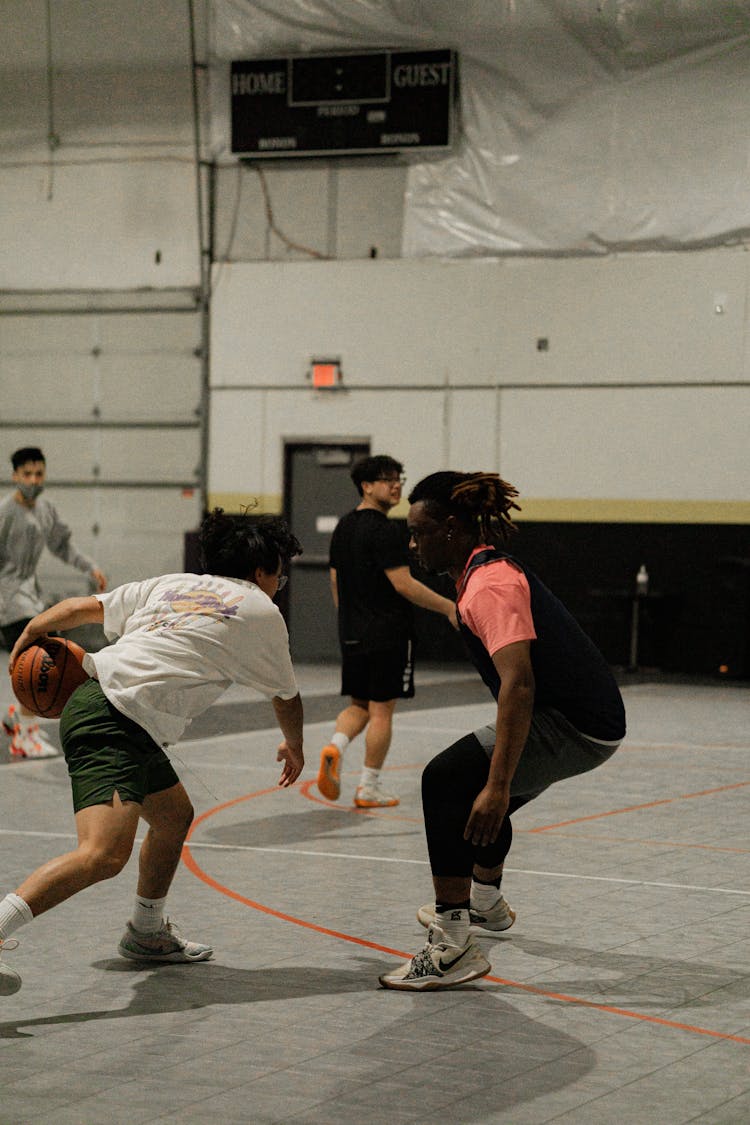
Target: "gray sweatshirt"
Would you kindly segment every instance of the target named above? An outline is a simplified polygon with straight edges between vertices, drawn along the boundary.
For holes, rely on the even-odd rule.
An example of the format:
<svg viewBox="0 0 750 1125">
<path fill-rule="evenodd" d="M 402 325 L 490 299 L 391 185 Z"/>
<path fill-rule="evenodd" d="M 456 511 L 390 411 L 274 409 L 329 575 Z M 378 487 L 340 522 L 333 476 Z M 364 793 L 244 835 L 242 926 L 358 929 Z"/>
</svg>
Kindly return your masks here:
<svg viewBox="0 0 750 1125">
<path fill-rule="evenodd" d="M 17 503 L 14 492 L 0 503 L 0 626 L 34 616 L 45 608 L 36 574 L 38 564 L 45 544 L 52 554 L 88 575 L 96 566 L 94 562 L 78 550 L 71 540 L 71 530 L 61 521 L 53 504 L 44 497 L 38 497 L 31 508 Z"/>
</svg>

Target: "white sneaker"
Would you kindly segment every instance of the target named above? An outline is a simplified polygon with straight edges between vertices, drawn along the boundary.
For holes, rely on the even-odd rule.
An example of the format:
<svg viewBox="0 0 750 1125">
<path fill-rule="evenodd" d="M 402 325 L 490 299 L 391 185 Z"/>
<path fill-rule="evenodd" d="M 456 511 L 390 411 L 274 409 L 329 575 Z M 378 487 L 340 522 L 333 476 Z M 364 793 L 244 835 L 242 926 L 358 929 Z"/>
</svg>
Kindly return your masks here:
<svg viewBox="0 0 750 1125">
<path fill-rule="evenodd" d="M 18 723 L 12 736 L 9 749 L 11 756 L 19 758 L 31 758 L 35 759 L 56 757 L 60 756 L 60 752 L 46 737 L 41 731 L 38 723 L 27 726 L 22 726 Z"/>
<path fill-rule="evenodd" d="M 361 785 L 357 788 L 353 804 L 357 807 L 366 809 L 370 808 L 393 807 L 400 803 L 399 798 L 383 791 L 378 783 L 367 785 Z"/>
<path fill-rule="evenodd" d="M 470 932 L 480 932 L 484 931 L 499 932 L 509 929 L 513 924 L 516 918 L 516 912 L 511 908 L 501 894 L 498 901 L 492 908 L 480 912 L 473 905 L 470 909 Z M 420 907 L 417 912 L 417 920 L 425 927 L 431 926 L 435 921 L 435 907 L 433 902 Z"/>
<path fill-rule="evenodd" d="M 119 944 L 118 951 L 122 957 L 137 961 L 168 962 L 187 962 L 204 961 L 212 958 L 214 950 L 210 946 L 188 941 L 181 936 L 176 925 L 166 918 L 160 930 L 154 933 L 145 934 L 138 931 L 128 921 L 126 931 Z"/>
<path fill-rule="evenodd" d="M 20 975 L 12 969 L 4 962 L 0 955 L 0 995 L 4 996 L 13 994 L 21 988 L 22 981 Z M 0 940 L 0 954 L 3 949 L 9 950 L 17 948 L 18 942 L 14 939 L 9 939 L 4 941 Z"/>
<path fill-rule="evenodd" d="M 449 943 L 443 931 L 438 926 L 430 926 L 427 943 L 415 956 L 395 969 L 379 977 L 380 986 L 388 989 L 419 991 L 446 989 L 464 984 L 487 975 L 492 968 L 480 949 L 469 937 L 461 947 Z"/>
</svg>

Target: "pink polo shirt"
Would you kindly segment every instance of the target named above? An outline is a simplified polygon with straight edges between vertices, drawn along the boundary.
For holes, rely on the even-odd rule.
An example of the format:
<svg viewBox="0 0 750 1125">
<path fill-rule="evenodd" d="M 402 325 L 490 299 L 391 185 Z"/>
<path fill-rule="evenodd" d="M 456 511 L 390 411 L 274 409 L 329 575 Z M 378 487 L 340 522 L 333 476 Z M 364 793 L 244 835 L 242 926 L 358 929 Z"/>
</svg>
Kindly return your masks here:
<svg viewBox="0 0 750 1125">
<path fill-rule="evenodd" d="M 457 584 L 458 596 L 458 608 L 463 622 L 480 640 L 491 656 L 501 649 L 515 642 L 537 639 L 532 616 L 529 584 L 524 573 L 508 560 L 502 559 L 476 568 L 466 580 L 465 573 Z M 485 544 L 475 549 L 467 562 L 467 566 L 476 553 L 487 549 Z"/>
</svg>

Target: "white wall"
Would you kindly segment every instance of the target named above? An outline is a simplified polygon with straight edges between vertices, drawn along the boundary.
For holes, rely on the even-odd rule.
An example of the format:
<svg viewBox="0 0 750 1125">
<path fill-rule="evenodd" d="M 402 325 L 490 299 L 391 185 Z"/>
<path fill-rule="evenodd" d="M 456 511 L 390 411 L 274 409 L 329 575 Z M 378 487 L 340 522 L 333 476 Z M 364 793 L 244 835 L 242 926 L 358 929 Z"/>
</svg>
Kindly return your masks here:
<svg viewBox="0 0 750 1125">
<path fill-rule="evenodd" d="M 188 5 L 181 0 L 149 4 L 124 0 L 69 0 L 48 6 L 43 0 L 3 0 L 0 81 L 3 94 L 0 139 L 0 289 L 118 289 L 196 285 L 199 271 Z"/>
<path fill-rule="evenodd" d="M 253 494 L 272 510 L 281 505 L 284 440 L 368 436 L 374 449 L 389 450 L 406 462 L 411 480 L 441 467 L 496 468 L 520 486 L 528 515 L 573 519 L 584 501 L 597 519 L 619 519 L 629 502 L 641 518 L 663 518 L 666 501 L 675 519 L 703 518 L 707 502 L 722 518 L 747 519 L 750 473 L 745 439 L 750 415 L 749 360 L 745 326 L 749 259 L 743 251 L 720 250 L 689 254 L 624 256 L 605 260 L 394 261 L 224 264 L 220 272 L 213 305 L 209 493 L 227 504 Z M 345 391 L 313 393 L 306 378 L 311 357 L 341 357 Z"/>
<path fill-rule="evenodd" d="M 214 279 L 208 482 L 210 496 L 232 506 L 256 494 L 271 511 L 281 506 L 284 440 L 360 438 L 405 458 L 411 481 L 439 466 L 499 466 L 523 490 L 526 516 L 614 518 L 653 517 L 750 519 L 744 435 L 748 413 L 747 254 L 738 249 L 586 259 L 401 260 L 410 166 L 398 158 L 297 162 L 239 167 L 224 153 L 214 179 Z M 46 0 L 3 0 L 0 57 L 0 435 L 4 449 L 39 440 L 46 446 L 61 505 L 77 536 L 118 579 L 174 566 L 182 557 L 182 533 L 199 519 L 200 434 L 185 429 L 200 408 L 200 318 L 194 297 L 200 280 L 189 24 L 185 0 L 146 4 L 138 0 L 72 0 L 50 5 L 53 32 L 48 44 Z M 333 396 L 312 394 L 305 379 L 309 359 L 316 355 L 341 355 L 347 391 Z M 196 0 L 198 57 L 208 59 L 211 0 Z M 718 200 L 737 190 L 730 170 L 718 161 L 710 182 Z M 207 82 L 199 74 L 202 125 L 227 106 L 207 103 Z M 185 315 L 154 312 L 160 306 L 191 308 L 189 332 L 179 326 Z M 131 486 L 142 476 L 154 477 L 155 493 Z M 197 483 L 193 495 L 184 496 L 178 482 Z M 102 473 L 119 486 L 106 492 Z M 145 315 L 122 315 L 131 305 Z"/>
<path fill-rule="evenodd" d="M 3 0 L 0 45 L 0 393 L 0 477 L 9 484 L 11 451 L 25 444 L 41 445 L 47 455 L 50 494 L 81 548 L 98 561 L 113 583 L 183 566 L 183 532 L 196 526 L 201 510 L 201 318 L 196 299 L 200 270 L 188 4 L 181 0 L 145 4 L 137 0 L 70 0 L 49 4 L 42 0 Z M 40 574 L 48 599 L 86 589 L 86 579 L 44 553 Z"/>
</svg>

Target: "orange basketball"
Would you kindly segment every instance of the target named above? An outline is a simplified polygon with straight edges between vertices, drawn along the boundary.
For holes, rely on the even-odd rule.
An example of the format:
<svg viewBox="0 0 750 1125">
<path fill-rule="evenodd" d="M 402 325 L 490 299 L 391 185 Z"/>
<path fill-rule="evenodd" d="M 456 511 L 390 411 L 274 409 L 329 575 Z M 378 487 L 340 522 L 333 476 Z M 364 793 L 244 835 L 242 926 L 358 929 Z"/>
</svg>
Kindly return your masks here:
<svg viewBox="0 0 750 1125">
<path fill-rule="evenodd" d="M 12 687 L 18 701 L 31 712 L 40 717 L 47 718 L 59 717 L 74 689 L 90 677 L 81 664 L 86 651 L 74 642 L 61 637 L 48 637 L 21 652 L 13 668 L 12 677 Z"/>
</svg>

